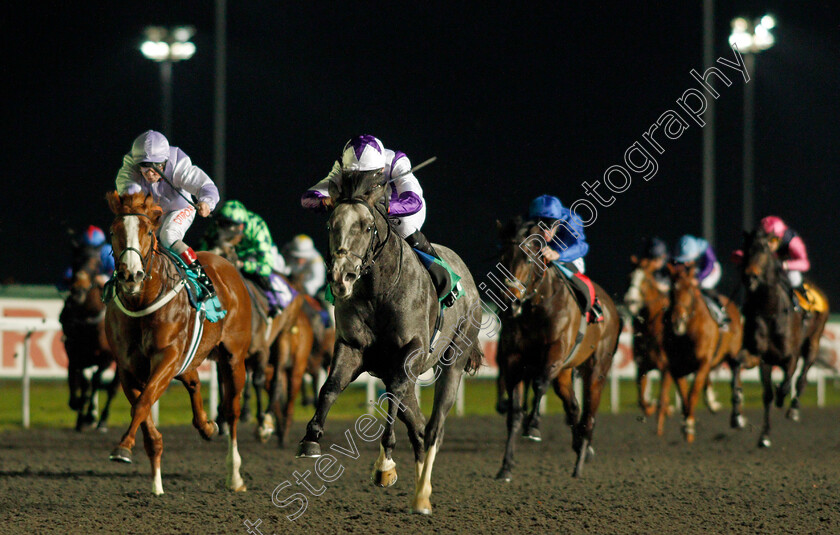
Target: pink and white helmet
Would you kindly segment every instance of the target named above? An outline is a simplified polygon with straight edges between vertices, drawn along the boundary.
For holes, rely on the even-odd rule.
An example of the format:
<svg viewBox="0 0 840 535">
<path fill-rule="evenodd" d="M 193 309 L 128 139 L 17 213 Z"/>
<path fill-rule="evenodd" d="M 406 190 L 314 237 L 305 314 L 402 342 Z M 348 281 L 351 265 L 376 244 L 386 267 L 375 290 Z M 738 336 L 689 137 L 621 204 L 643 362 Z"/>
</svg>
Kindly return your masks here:
<svg viewBox="0 0 840 535">
<path fill-rule="evenodd" d="M 760 226 L 765 233 L 781 238 L 783 237 L 788 228 L 786 224 L 782 220 L 782 219 L 776 216 L 766 216 L 760 222 Z"/>
<path fill-rule="evenodd" d="M 342 155 L 342 168 L 346 171 L 369 171 L 384 168 L 386 163 L 385 150 L 381 141 L 372 135 L 360 135 L 349 140 L 344 147 Z"/>
</svg>

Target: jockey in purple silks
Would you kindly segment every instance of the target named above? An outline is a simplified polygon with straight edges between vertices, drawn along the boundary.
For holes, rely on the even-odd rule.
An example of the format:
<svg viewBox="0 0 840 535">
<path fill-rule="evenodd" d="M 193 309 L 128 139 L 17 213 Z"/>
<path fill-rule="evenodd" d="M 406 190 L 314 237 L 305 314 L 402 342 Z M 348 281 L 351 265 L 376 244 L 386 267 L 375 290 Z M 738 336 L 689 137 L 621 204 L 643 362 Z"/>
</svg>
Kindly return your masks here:
<svg viewBox="0 0 840 535">
<path fill-rule="evenodd" d="M 711 245 L 704 239 L 687 234 L 679 239 L 674 252 L 673 259 L 674 264 L 687 264 L 696 266 L 696 275 L 702 295 L 712 315 L 720 326 L 726 325 L 730 320 L 726 312 L 725 305 L 716 288 L 721 278 L 722 269 Z"/>
<path fill-rule="evenodd" d="M 193 164 L 188 156 L 180 148 L 171 146 L 163 134 L 149 129 L 134 140 L 131 151 L 125 155 L 116 179 L 116 189 L 120 195 L 142 192 L 152 195 L 155 202 L 161 206 L 164 213 L 157 231 L 161 244 L 174 251 L 196 274 L 198 282 L 207 288 L 210 297 L 215 297 L 215 292 L 212 283 L 203 270 L 193 249 L 182 241 L 197 212 L 203 217 L 208 217 L 219 201 L 219 193 L 215 184 L 203 170 Z M 188 199 L 187 195 L 194 195 L 198 201 L 195 205 Z"/>
<path fill-rule="evenodd" d="M 426 218 L 426 205 L 420 183 L 412 172 L 412 166 L 407 156 L 403 152 L 386 149 L 380 140 L 370 135 L 362 135 L 351 138 L 344 146 L 341 161 L 336 161 L 328 175 L 303 194 L 300 202 L 304 208 L 317 211 L 325 211 L 333 205 L 329 195 L 329 182 L 341 185 L 342 172 L 383 170 L 385 179 L 391 185 L 391 193 L 388 205 L 388 217 L 391 224 L 398 234 L 413 248 L 439 260 L 440 258 L 434 248 L 420 230 Z M 431 274 L 436 291 L 445 306 L 452 306 L 456 298 L 456 291 L 450 291 L 452 280 L 448 271 L 437 263 L 423 262 Z"/>
</svg>

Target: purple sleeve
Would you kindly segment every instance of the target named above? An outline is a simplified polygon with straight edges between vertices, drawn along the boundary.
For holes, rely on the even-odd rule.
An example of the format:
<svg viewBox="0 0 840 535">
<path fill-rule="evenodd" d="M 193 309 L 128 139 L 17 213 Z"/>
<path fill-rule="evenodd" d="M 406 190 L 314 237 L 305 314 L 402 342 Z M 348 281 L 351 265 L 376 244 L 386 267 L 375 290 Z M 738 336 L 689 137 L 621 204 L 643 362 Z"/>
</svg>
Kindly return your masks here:
<svg viewBox="0 0 840 535">
<path fill-rule="evenodd" d="M 301 204 L 304 209 L 320 212 L 325 212 L 327 209 L 322 200 L 327 197 L 317 191 L 309 190 L 302 195 L 301 200 Z"/>
<path fill-rule="evenodd" d="M 411 191 L 405 191 L 396 198 L 392 195 L 389 207 L 389 214 L 393 216 L 410 216 L 420 211 L 422 207 L 422 200 L 417 194 Z"/>
<path fill-rule="evenodd" d="M 716 263 L 717 259 L 711 247 L 707 247 L 707 248 L 704 254 L 703 265 L 702 270 L 698 273 L 697 278 L 700 280 L 702 280 L 710 274 L 714 268 L 714 264 Z"/>
</svg>

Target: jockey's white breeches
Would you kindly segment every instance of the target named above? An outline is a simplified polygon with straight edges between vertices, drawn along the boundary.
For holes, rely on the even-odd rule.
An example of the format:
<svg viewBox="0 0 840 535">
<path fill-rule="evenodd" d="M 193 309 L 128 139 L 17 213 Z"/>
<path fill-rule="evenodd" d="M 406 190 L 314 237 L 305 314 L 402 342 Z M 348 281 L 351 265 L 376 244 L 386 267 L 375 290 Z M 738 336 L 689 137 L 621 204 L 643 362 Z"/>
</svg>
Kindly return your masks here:
<svg viewBox="0 0 840 535">
<path fill-rule="evenodd" d="M 158 232 L 158 236 L 161 242 L 165 247 L 170 248 L 177 241 L 182 240 L 195 218 L 196 214 L 196 208 L 189 206 L 179 210 L 170 212 L 162 217 Z"/>
</svg>

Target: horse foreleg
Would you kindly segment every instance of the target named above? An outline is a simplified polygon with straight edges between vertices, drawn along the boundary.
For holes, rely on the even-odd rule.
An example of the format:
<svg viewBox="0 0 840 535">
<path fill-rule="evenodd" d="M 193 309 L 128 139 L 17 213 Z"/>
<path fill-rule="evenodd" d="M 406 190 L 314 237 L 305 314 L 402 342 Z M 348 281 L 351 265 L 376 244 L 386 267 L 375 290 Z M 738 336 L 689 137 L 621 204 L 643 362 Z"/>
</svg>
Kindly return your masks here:
<svg viewBox="0 0 840 535">
<path fill-rule="evenodd" d="M 730 426 L 735 429 L 743 429 L 746 424 L 746 420 L 742 414 L 742 408 L 744 396 L 740 374 L 741 370 L 741 362 L 736 358 L 731 358 L 728 362 L 732 373 L 731 382 L 732 409 L 730 421 Z"/>
<path fill-rule="evenodd" d="M 501 469 L 496 476 L 496 479 L 508 482 L 512 480 L 512 470 L 514 463 L 514 452 L 516 440 L 521 430 L 523 417 L 522 401 L 525 384 L 521 378 L 515 378 L 508 376 L 506 380 L 507 395 L 509 402 L 507 417 L 507 429 L 508 433 L 505 452 Z M 429 445 L 429 438 L 426 434 L 426 444 Z"/>
<path fill-rule="evenodd" d="M 245 423 L 250 422 L 252 418 L 250 404 L 251 392 L 247 385 L 252 384 L 254 380 L 252 371 L 246 370 L 245 386 L 242 391 L 241 412 L 239 421 Z M 255 391 L 257 388 L 255 385 Z"/>
<path fill-rule="evenodd" d="M 373 484 L 380 487 L 390 487 L 397 482 L 398 476 L 395 463 L 392 458 L 392 451 L 396 444 L 396 439 L 394 427 L 398 412 L 402 412 L 403 406 L 402 399 L 415 393 L 408 393 L 413 383 L 406 377 L 401 377 L 387 385 L 388 410 L 386 417 L 385 428 L 380 441 L 380 452 L 373 466 L 371 477 Z"/>
<path fill-rule="evenodd" d="M 143 433 L 145 450 L 150 460 L 152 476 L 152 492 L 156 495 L 160 495 L 164 493 L 162 484 L 161 469 L 161 461 L 163 446 L 162 434 L 156 428 L 150 414 L 141 426 Z"/>
<path fill-rule="evenodd" d="M 96 421 L 97 413 L 98 397 L 99 391 L 102 385 L 102 376 L 104 372 L 104 367 L 97 367 L 92 376 L 90 393 L 87 404 L 88 405 L 84 421 L 86 426 L 92 426 Z"/>
<path fill-rule="evenodd" d="M 426 449 L 424 462 L 420 477 L 417 484 L 412 502 L 412 511 L 421 514 L 430 514 L 432 509 L 430 499 L 432 489 L 431 482 L 431 477 L 436 455 L 442 445 L 443 440 L 445 419 L 455 402 L 464 367 L 464 359 L 455 361 L 452 365 L 443 366 L 443 370 L 435 384 L 434 404 L 431 416 L 424 433 L 424 441 Z M 514 432 L 508 439 L 516 439 L 518 432 Z M 447 352 L 454 351 L 451 345 Z"/>
<path fill-rule="evenodd" d="M 294 366 L 289 372 L 287 378 L 287 397 L 284 409 L 284 425 L 278 428 L 278 433 L 279 443 L 282 448 L 285 444 L 293 421 L 294 413 L 294 404 L 300 392 L 303 381 L 303 376 L 305 372 L 305 366 L 301 366 L 300 363 L 305 364 L 305 360 L 298 359 L 294 364 Z"/>
<path fill-rule="evenodd" d="M 674 379 L 672 375 L 666 368 L 660 371 L 661 375 L 659 401 L 657 409 L 657 428 L 656 432 L 658 436 L 664 436 L 664 426 L 666 417 L 668 414 L 670 402 L 670 392 Z"/>
<path fill-rule="evenodd" d="M 646 395 L 648 384 L 648 374 L 650 370 L 641 367 L 637 367 L 636 383 L 638 403 L 644 416 L 647 417 L 653 415 L 656 410 L 655 405 L 649 402 Z"/>
<path fill-rule="evenodd" d="M 103 432 L 107 430 L 107 425 L 111 404 L 119 386 L 118 370 L 115 370 L 115 374 L 106 391 L 107 397 L 101 413 L 97 428 Z"/>
<path fill-rule="evenodd" d="M 359 350 L 338 342 L 334 361 L 327 379 L 320 391 L 317 407 L 315 413 L 307 426 L 306 434 L 300 443 L 297 457 L 321 457 L 319 441 L 323 434 L 324 425 L 328 413 L 338 396 L 361 372 L 362 358 Z"/>
<path fill-rule="evenodd" d="M 131 422 L 118 447 L 130 452 L 134 445 L 136 433 L 141 424 L 150 417 L 151 407 L 161 396 L 168 386 L 173 377 L 173 365 L 168 367 L 160 366 L 154 370 L 150 379 L 132 405 L 132 415 Z M 176 359 L 163 359 L 172 362 Z"/>
<path fill-rule="evenodd" d="M 273 383 L 277 378 L 277 374 L 272 375 L 272 383 L 267 391 L 266 388 L 266 370 L 265 370 L 267 358 L 262 355 L 258 355 L 256 363 L 250 373 L 256 404 L 256 434 L 259 441 L 265 443 L 269 438 L 274 431 L 274 424 L 271 415 L 267 413 L 267 408 L 262 401 L 267 392 L 272 392 Z M 248 391 L 248 384 L 246 379 L 245 391 Z"/>
<path fill-rule="evenodd" d="M 597 362 L 593 362 L 594 356 L 590 360 L 591 364 L 580 367 L 584 384 L 583 405 L 583 411 L 579 422 L 575 427 L 573 442 L 574 449 L 577 454 L 577 461 L 573 473 L 573 477 L 580 477 L 586 460 L 593 455 L 592 442 L 596 417 L 603 389 L 612 360 L 611 354 L 607 357 L 601 353 Z"/>
<path fill-rule="evenodd" d="M 771 446 L 771 442 L 769 438 L 770 426 L 770 410 L 774 395 L 771 373 L 772 373 L 772 366 L 763 361 L 760 365 L 760 372 L 763 390 L 764 418 L 764 424 L 761 436 L 759 442 L 759 447 L 767 448 Z"/>
<path fill-rule="evenodd" d="M 683 410 L 684 416 L 683 427 L 683 431 L 686 442 L 693 443 L 696 437 L 696 408 L 702 393 L 706 388 L 711 366 L 711 355 L 707 359 L 701 359 L 703 363 L 697 371 L 688 397 L 688 405 L 684 404 Z"/>
<path fill-rule="evenodd" d="M 134 411 L 134 407 L 140 395 L 141 391 L 136 380 L 126 372 L 123 372 L 118 374 L 125 395 L 132 408 L 132 414 Z M 132 454 L 131 450 L 134 444 L 134 435 L 130 435 L 130 446 L 124 447 L 122 442 L 111 452 L 109 459 L 116 462 L 132 463 Z"/>
<path fill-rule="evenodd" d="M 576 425 L 580 417 L 580 406 L 574 392 L 573 377 L 573 369 L 569 368 L 561 371 L 552 384 L 555 393 L 561 400 L 563 404 L 566 417 L 566 424 L 574 431 L 573 427 Z"/>
<path fill-rule="evenodd" d="M 783 368 L 784 374 L 783 380 L 776 389 L 775 394 L 775 403 L 778 408 L 783 408 L 785 399 L 790 392 L 793 379 L 798 362 L 798 358 L 794 354 L 786 357 L 787 366 Z"/>
<path fill-rule="evenodd" d="M 496 382 L 497 396 L 497 400 L 495 408 L 499 414 L 507 414 L 509 410 L 509 406 L 510 402 L 509 397 L 507 397 L 504 375 L 500 371 L 497 376 Z"/>
<path fill-rule="evenodd" d="M 532 383 L 534 394 L 532 403 L 532 407 L 527 419 L 527 424 L 523 432 L 522 436 L 534 442 L 541 442 L 540 423 L 540 405 L 548 386 L 549 379 L 545 375 L 535 379 Z"/>
<path fill-rule="evenodd" d="M 796 380 L 794 393 L 792 393 L 790 407 L 785 416 L 797 423 L 800 419 L 800 398 L 807 384 L 807 374 L 816 359 L 818 351 L 818 342 L 813 345 L 809 339 L 805 345 L 803 353 L 803 366 Z"/>
<path fill-rule="evenodd" d="M 244 357 L 238 360 L 235 367 L 230 363 L 231 355 L 220 355 L 219 366 L 225 388 L 224 401 L 225 411 L 230 432 L 228 436 L 228 451 L 226 461 L 227 472 L 226 481 L 227 488 L 238 492 L 247 491 L 246 486 L 240 474 L 241 462 L 237 440 L 238 423 L 241 409 L 241 394 L 245 385 L 246 373 L 244 362 Z"/>
<path fill-rule="evenodd" d="M 205 440 L 209 440 L 219 432 L 219 427 L 214 421 L 208 421 L 206 413 L 203 407 L 203 401 L 200 392 L 201 384 L 199 380 L 198 371 L 195 369 L 181 375 L 179 378 L 187 390 L 190 396 L 193 418 L 192 422 L 194 426 Z M 223 387 L 222 392 L 225 397 L 228 393 Z"/>
<path fill-rule="evenodd" d="M 422 475 L 425 456 L 424 443 L 425 419 L 421 411 L 413 389 L 410 388 L 401 400 L 403 404 L 401 410 L 397 411 L 397 415 L 406 425 L 410 442 L 413 448 L 415 461 L 415 488 L 417 488 Z"/>
</svg>

